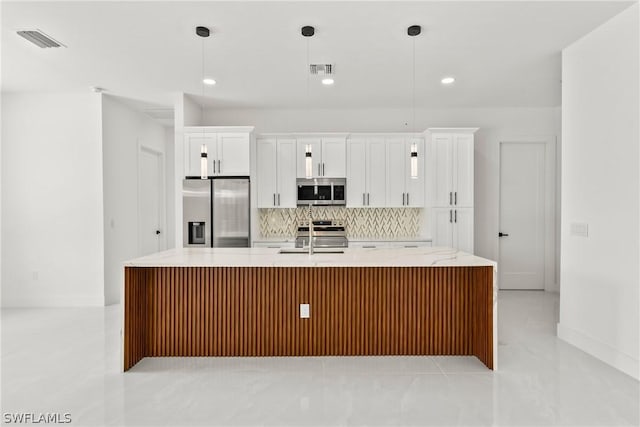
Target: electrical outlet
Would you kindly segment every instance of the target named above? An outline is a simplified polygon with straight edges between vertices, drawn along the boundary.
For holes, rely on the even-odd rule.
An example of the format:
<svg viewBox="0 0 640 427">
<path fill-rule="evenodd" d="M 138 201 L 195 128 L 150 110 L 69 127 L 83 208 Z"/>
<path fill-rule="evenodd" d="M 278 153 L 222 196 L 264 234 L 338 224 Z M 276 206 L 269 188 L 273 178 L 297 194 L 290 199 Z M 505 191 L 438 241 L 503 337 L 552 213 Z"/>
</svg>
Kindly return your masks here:
<svg viewBox="0 0 640 427">
<path fill-rule="evenodd" d="M 300 318 L 309 318 L 310 316 L 310 305 L 308 304 L 300 304 Z"/>
</svg>

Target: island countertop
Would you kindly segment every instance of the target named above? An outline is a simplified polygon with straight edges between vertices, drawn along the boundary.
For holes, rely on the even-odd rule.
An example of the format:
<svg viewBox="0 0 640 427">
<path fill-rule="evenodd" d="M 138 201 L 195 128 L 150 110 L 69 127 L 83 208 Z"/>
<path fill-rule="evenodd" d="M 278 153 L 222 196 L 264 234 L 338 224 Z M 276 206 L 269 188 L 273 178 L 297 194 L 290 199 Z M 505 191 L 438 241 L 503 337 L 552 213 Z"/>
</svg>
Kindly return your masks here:
<svg viewBox="0 0 640 427">
<path fill-rule="evenodd" d="M 315 253 L 311 256 L 307 254 L 281 254 L 277 248 L 182 248 L 172 249 L 127 261 L 124 263 L 125 267 L 429 267 L 488 266 L 497 267 L 496 262 L 453 249 L 442 247 L 419 247 L 417 248 L 344 248 L 344 253 Z"/>
</svg>

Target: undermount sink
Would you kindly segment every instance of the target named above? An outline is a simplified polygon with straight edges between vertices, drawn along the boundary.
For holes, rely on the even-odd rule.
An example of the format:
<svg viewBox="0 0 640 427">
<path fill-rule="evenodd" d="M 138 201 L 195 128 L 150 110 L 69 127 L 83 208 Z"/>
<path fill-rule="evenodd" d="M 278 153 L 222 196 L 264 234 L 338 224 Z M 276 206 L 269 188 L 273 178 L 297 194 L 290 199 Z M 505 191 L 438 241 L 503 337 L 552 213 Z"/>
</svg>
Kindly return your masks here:
<svg viewBox="0 0 640 427">
<path fill-rule="evenodd" d="M 308 249 L 298 248 L 293 249 L 280 249 L 278 253 L 281 254 L 309 254 Z M 345 250 L 337 249 L 329 249 L 319 248 L 314 250 L 313 254 L 343 254 Z"/>
</svg>

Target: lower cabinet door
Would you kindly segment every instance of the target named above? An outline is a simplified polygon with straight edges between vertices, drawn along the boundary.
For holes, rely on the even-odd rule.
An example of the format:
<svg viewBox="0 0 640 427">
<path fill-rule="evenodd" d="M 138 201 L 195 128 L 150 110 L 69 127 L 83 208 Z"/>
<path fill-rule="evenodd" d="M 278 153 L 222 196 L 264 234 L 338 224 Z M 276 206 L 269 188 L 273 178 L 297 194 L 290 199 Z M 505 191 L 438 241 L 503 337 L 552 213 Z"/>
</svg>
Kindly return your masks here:
<svg viewBox="0 0 640 427">
<path fill-rule="evenodd" d="M 473 208 L 463 208 L 459 209 L 454 209 L 454 216 L 453 239 L 456 248 L 461 251 L 473 254 L 474 252 L 474 212 Z"/>
<path fill-rule="evenodd" d="M 453 209 L 449 208 L 432 208 L 432 221 L 433 227 L 432 238 L 433 246 L 440 247 L 454 247 L 453 236 L 453 225 L 454 227 Z"/>
</svg>

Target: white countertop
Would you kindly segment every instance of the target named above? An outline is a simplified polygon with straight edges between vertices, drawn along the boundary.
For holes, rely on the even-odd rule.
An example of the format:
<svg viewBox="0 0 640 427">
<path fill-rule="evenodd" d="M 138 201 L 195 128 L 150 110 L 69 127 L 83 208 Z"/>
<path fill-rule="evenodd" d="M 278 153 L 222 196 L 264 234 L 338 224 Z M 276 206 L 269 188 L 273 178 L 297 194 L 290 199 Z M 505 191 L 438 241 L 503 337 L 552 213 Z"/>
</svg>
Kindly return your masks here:
<svg viewBox="0 0 640 427">
<path fill-rule="evenodd" d="M 316 253 L 311 256 L 307 254 L 279 254 L 279 249 L 273 248 L 183 248 L 173 249 L 126 261 L 124 266 L 143 267 L 169 267 L 174 266 L 197 267 L 357 267 L 361 266 L 372 267 L 410 267 L 467 266 L 488 266 L 497 267 L 496 262 L 450 248 L 436 247 L 421 247 L 417 248 L 345 248 L 343 254 L 328 254 Z"/>
</svg>

